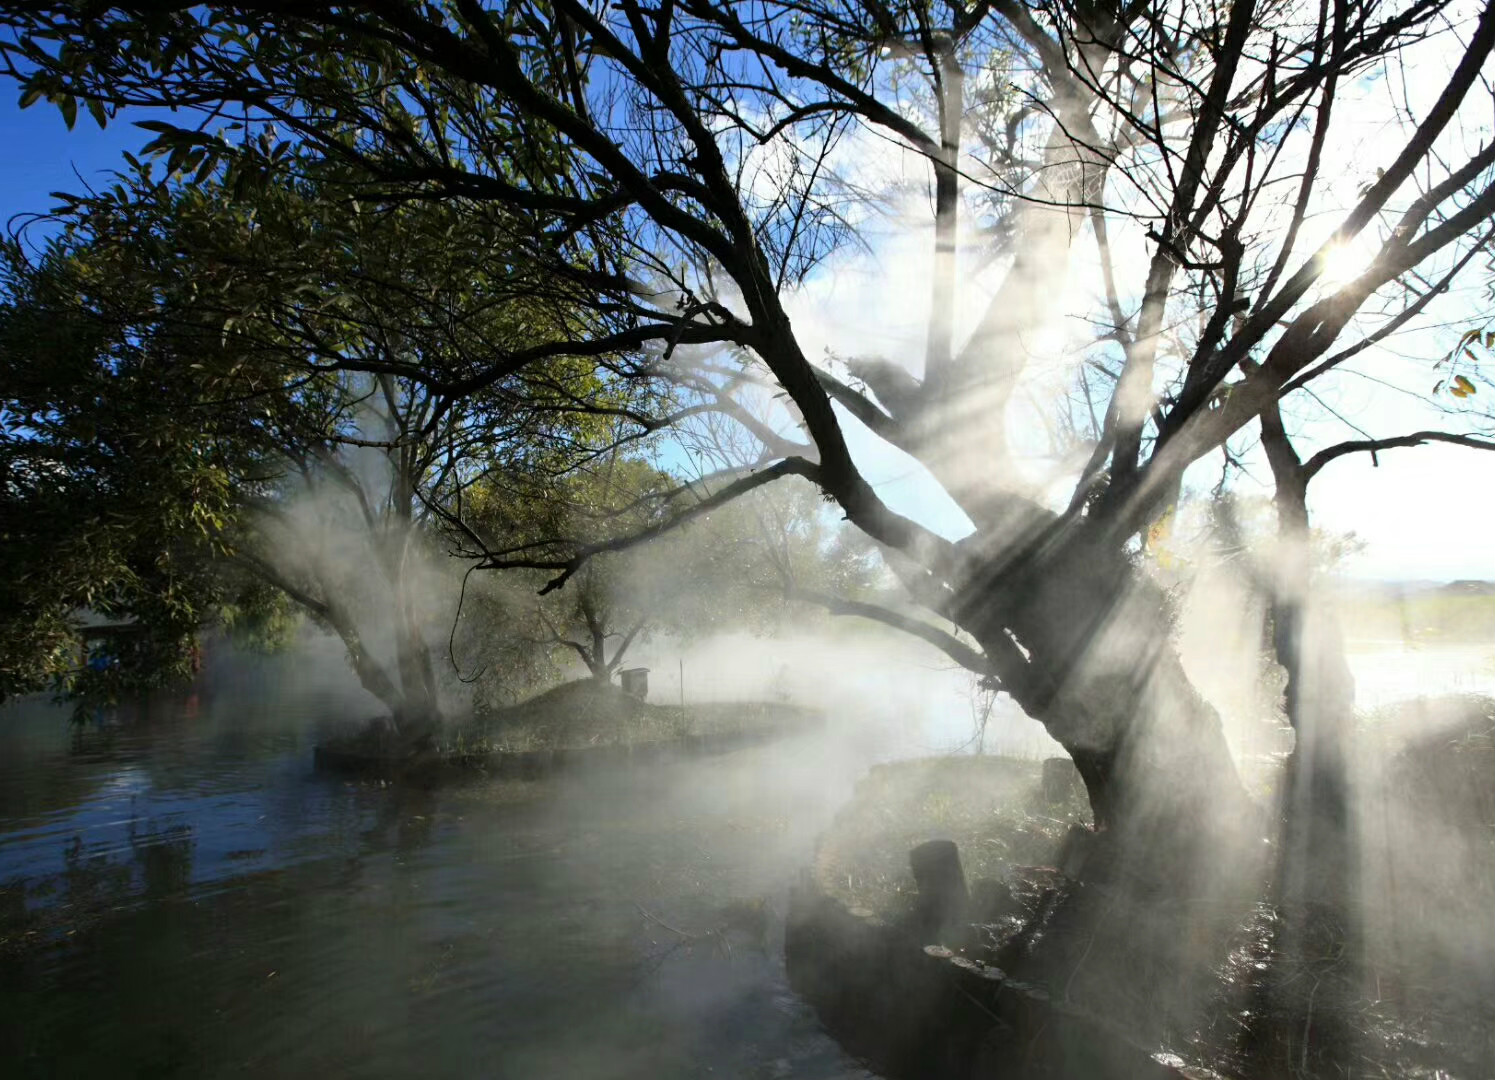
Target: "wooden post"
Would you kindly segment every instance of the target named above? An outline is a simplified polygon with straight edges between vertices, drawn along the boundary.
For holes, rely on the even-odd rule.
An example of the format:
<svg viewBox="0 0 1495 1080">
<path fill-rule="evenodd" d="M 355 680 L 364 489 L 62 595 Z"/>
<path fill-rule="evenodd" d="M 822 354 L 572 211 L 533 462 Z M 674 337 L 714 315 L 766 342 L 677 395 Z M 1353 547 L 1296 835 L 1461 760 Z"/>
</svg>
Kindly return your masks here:
<svg viewBox="0 0 1495 1080">
<path fill-rule="evenodd" d="M 912 849 L 909 855 L 910 865 L 919 894 L 917 914 L 923 930 L 942 936 L 958 927 L 964 919 L 969 903 L 969 896 L 956 843 L 949 840 L 931 840 Z"/>
</svg>

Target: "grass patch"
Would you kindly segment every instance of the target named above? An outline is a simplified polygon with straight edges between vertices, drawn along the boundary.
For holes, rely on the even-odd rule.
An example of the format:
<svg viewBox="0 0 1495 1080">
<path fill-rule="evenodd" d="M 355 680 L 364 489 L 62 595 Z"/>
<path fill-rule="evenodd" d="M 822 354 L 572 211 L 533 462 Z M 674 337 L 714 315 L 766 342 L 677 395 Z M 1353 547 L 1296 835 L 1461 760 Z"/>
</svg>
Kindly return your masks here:
<svg viewBox="0 0 1495 1080">
<path fill-rule="evenodd" d="M 688 721 L 680 709 L 652 705 L 609 685 L 600 684 L 588 679 L 563 684 L 520 704 L 497 710 L 464 724 L 456 725 L 447 737 L 444 748 L 459 753 L 520 752 L 538 750 L 658 742 L 681 737 L 688 732 Z"/>
<path fill-rule="evenodd" d="M 1041 762 L 993 756 L 963 756 L 921 759 L 877 766 L 859 783 L 851 801 L 841 810 L 821 839 L 814 872 L 821 891 L 851 907 L 891 920 L 910 910 L 916 895 L 907 856 L 910 849 L 930 839 L 949 839 L 958 845 L 967 881 L 1003 881 L 1014 867 L 1050 863 L 1071 824 L 1089 824 L 1089 810 L 1077 775 L 1063 798 L 1051 804 L 1043 796 Z"/>
<path fill-rule="evenodd" d="M 722 702 L 697 704 L 686 707 L 653 705 L 623 692 L 620 688 L 586 679 L 563 684 L 522 703 L 453 726 L 441 742 L 443 751 L 458 754 L 478 754 L 660 743 L 692 736 L 758 731 L 789 731 L 810 726 L 819 716 L 811 710 L 785 704 L 765 702 Z"/>
<path fill-rule="evenodd" d="M 1495 639 L 1495 584 L 1487 582 L 1464 582 L 1445 586 L 1403 590 L 1395 588 L 1359 588 L 1339 598 L 1341 616 L 1345 626 L 1354 628 L 1356 637 L 1430 644 L 1487 643 Z"/>
</svg>

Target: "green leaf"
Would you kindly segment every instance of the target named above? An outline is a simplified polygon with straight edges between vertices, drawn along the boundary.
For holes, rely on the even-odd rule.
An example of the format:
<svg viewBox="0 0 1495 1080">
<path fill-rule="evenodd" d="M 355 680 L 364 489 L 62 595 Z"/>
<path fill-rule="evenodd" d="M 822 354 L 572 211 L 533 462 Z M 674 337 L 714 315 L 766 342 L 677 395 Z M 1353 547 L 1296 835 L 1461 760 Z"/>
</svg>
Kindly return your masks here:
<svg viewBox="0 0 1495 1080">
<path fill-rule="evenodd" d="M 203 160 L 193 178 L 193 185 L 201 186 L 212 173 L 218 162 L 218 158 L 216 154 L 209 152 L 203 154 Z"/>
<path fill-rule="evenodd" d="M 75 125 L 77 117 L 77 99 L 71 94 L 58 99 L 58 105 L 67 129 L 71 131 Z"/>
<path fill-rule="evenodd" d="M 1462 375 L 1456 375 L 1453 380 L 1455 387 L 1451 392 L 1460 397 L 1473 396 L 1476 392 L 1476 386 L 1468 379 Z"/>
</svg>

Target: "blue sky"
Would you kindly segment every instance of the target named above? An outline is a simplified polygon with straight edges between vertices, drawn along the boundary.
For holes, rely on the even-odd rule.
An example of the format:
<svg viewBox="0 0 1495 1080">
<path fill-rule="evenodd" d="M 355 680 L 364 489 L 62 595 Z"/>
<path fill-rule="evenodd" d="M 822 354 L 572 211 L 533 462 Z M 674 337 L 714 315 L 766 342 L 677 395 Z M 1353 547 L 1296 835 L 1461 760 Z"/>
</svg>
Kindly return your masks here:
<svg viewBox="0 0 1495 1080">
<path fill-rule="evenodd" d="M 10 84 L 0 87 L 0 209 L 7 220 L 17 214 L 43 212 L 52 207 L 51 191 L 79 191 L 84 183 L 99 184 L 109 171 L 121 164 L 121 152 L 136 151 L 152 137 L 123 119 L 115 119 L 102 132 L 93 119 L 81 110 L 75 129 L 69 133 L 57 109 L 43 101 L 25 110 L 18 109 L 18 94 Z"/>
<path fill-rule="evenodd" d="M 1343 569 L 1358 577 L 1414 579 L 1495 578 L 1495 499 L 1495 454 L 1433 445 L 1383 454 L 1378 469 L 1362 454 L 1332 464 L 1310 490 L 1316 525 L 1337 532 L 1355 531 L 1365 542 L 1366 550 Z M 55 108 L 44 103 L 20 111 L 16 94 L 8 87 L 0 89 L 0 207 L 6 220 L 18 214 L 44 212 L 54 205 L 49 193 L 104 182 L 124 151 L 135 151 L 152 137 L 123 118 L 116 118 L 102 131 L 85 112 L 70 133 Z M 871 445 L 858 447 L 870 476 L 893 505 L 945 533 L 958 535 L 968 527 L 943 492 L 912 463 L 879 454 Z M 1393 420 L 1382 434 L 1398 433 L 1405 426 Z M 1270 494 L 1264 482 L 1259 493 Z"/>
</svg>

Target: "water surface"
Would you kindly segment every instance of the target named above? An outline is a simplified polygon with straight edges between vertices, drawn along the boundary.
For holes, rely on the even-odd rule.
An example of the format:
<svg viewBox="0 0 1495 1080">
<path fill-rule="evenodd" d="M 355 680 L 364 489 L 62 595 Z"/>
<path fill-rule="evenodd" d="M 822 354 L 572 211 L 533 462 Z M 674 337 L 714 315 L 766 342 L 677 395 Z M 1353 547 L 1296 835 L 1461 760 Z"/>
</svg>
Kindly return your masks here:
<svg viewBox="0 0 1495 1080">
<path fill-rule="evenodd" d="M 860 768 L 821 734 L 720 757 L 566 779 L 533 792 L 486 786 L 431 792 L 330 779 L 310 769 L 318 722 L 349 708 L 335 691 L 273 692 L 287 672 L 273 663 L 194 695 L 158 700 L 73 728 L 62 712 L 32 703 L 0 713 L 0 1049 L 7 1076 L 126 1076 L 863 1077 L 785 984 L 779 931 L 787 887 Z M 762 939 L 741 915 L 762 899 L 772 912 Z"/>
</svg>

